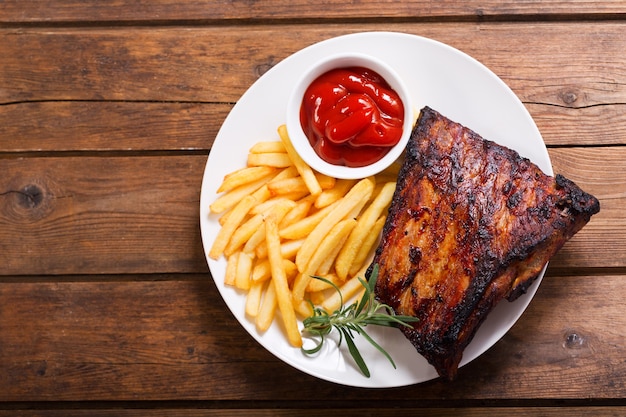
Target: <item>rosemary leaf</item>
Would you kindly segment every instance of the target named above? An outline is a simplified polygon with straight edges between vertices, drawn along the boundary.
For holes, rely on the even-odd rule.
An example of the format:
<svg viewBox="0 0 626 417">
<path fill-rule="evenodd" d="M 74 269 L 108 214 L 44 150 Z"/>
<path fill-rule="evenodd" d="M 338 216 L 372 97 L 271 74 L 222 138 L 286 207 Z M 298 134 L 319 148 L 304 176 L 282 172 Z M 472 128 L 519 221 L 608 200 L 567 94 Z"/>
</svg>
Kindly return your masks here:
<svg viewBox="0 0 626 417">
<path fill-rule="evenodd" d="M 388 327 L 411 326 L 410 322 L 416 322 L 417 318 L 411 316 L 395 315 L 391 307 L 376 300 L 374 291 L 378 273 L 378 265 L 374 265 L 369 281 L 358 278 L 365 290 L 361 299 L 346 307 L 339 288 L 332 282 L 322 277 L 312 277 L 321 280 L 329 284 L 339 292 L 341 302 L 339 308 L 332 313 L 327 312 L 323 308 L 312 305 L 314 314 L 304 320 L 304 332 L 314 337 L 320 337 L 316 345 L 310 349 L 301 349 L 306 354 L 313 354 L 320 351 L 325 341 L 325 337 L 335 328 L 339 334 L 339 347 L 345 339 L 350 354 L 361 371 L 366 377 L 370 377 L 370 372 L 354 340 L 356 335 L 360 335 L 387 358 L 395 369 L 396 365 L 391 357 L 364 329 L 368 325 L 374 325 Z"/>
</svg>

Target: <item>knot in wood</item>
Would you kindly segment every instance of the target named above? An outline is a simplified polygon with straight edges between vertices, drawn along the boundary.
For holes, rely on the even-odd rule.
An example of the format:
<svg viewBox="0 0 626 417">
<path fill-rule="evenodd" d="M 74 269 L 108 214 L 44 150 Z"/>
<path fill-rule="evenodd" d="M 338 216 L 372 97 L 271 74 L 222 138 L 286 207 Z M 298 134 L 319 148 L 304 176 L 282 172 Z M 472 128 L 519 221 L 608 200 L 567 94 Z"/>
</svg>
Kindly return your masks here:
<svg viewBox="0 0 626 417">
<path fill-rule="evenodd" d="M 22 189 L 18 194 L 18 204 L 23 207 L 27 209 L 34 209 L 42 203 L 44 196 L 44 191 L 38 186 L 33 184 L 29 184 Z"/>
<path fill-rule="evenodd" d="M 584 337 L 578 333 L 573 331 L 565 332 L 563 346 L 568 349 L 580 349 L 585 345 L 586 341 Z"/>
<path fill-rule="evenodd" d="M 26 182 L 26 185 L 19 185 L 20 179 L 16 177 L 12 184 L 9 184 L 9 189 L 1 195 L 4 196 L 0 210 L 6 218 L 11 219 L 17 223 L 33 223 L 46 217 L 54 210 L 55 202 L 54 196 L 48 187 L 45 180 L 41 181 Z"/>
<path fill-rule="evenodd" d="M 559 93 L 559 97 L 562 102 L 567 105 L 573 105 L 578 99 L 578 95 L 576 91 L 570 90 L 566 90 Z"/>
</svg>

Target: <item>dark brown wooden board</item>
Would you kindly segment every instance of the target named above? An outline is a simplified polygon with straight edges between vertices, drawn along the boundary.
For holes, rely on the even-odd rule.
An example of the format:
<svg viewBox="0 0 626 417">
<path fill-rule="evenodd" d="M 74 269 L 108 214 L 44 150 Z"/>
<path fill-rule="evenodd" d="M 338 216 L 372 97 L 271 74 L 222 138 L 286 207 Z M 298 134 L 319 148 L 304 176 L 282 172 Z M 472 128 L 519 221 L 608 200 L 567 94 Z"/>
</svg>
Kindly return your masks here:
<svg viewBox="0 0 626 417">
<path fill-rule="evenodd" d="M 549 401 L 582 398 L 605 400 L 619 397 L 624 390 L 626 368 L 623 333 L 626 324 L 621 295 L 613 289 L 624 286 L 625 275 L 557 276 L 547 275 L 527 310 L 511 331 L 482 356 L 461 369 L 458 380 L 452 383 L 439 380 L 392 390 L 350 388 L 319 380 L 282 363 L 254 341 L 237 322 L 224 304 L 209 275 L 193 275 L 181 280 L 169 275 L 155 281 L 129 276 L 127 281 L 104 276 L 101 280 L 76 278 L 53 282 L 40 281 L 22 282 L 19 276 L 0 284 L 0 373 L 3 377 L 0 402 L 5 401 L 181 400 L 264 401 L 280 402 L 286 398 L 308 404 L 316 398 L 347 402 L 361 400 L 372 406 L 375 401 L 390 407 L 397 402 L 405 407 L 425 406 L 439 398 L 448 398 L 451 406 L 462 400 L 532 399 Z"/>
<path fill-rule="evenodd" d="M 402 1 L 390 2 L 220 1 L 0 0 L 0 357 L 0 416 L 155 416 L 298 415 L 561 416 L 620 416 L 626 414 L 626 386 L 624 288 L 626 277 L 626 62 L 626 4 L 622 1 Z M 485 354 L 463 368 L 453 384 L 437 380 L 398 389 L 357 389 L 320 381 L 281 362 L 251 339 L 228 310 L 209 275 L 200 239 L 199 198 L 205 162 L 223 120 L 248 87 L 285 58 L 310 44 L 344 34 L 377 30 L 406 32 L 442 41 L 478 59 L 506 82 L 530 112 L 545 140 L 555 171 L 572 179 L 601 200 L 602 211 L 554 257 L 535 298 L 517 324 Z"/>
<path fill-rule="evenodd" d="M 444 0 L 440 1 L 413 0 L 398 2 L 379 2 L 372 0 L 360 1 L 357 7 L 350 3 L 325 0 L 315 3 L 299 0 L 289 2 L 279 1 L 245 2 L 222 2 L 214 0 L 183 2 L 172 0 L 160 0 L 147 3 L 128 0 L 123 1 L 73 0 L 54 1 L 42 0 L 31 1 L 29 7 L 24 7 L 20 0 L 4 0 L 3 12 L 0 16 L 0 22 L 14 22 L 18 23 L 35 22 L 39 23 L 89 21 L 139 22 L 195 21 L 258 21 L 282 19 L 320 19 L 409 18 L 461 18 L 474 20 L 499 17 L 550 16 L 561 19 L 565 16 L 577 16 L 581 18 L 593 16 L 605 16 L 609 18 L 626 12 L 626 6 L 620 0 L 613 0 L 600 2 L 551 0 L 547 1 L 465 1 Z"/>
</svg>

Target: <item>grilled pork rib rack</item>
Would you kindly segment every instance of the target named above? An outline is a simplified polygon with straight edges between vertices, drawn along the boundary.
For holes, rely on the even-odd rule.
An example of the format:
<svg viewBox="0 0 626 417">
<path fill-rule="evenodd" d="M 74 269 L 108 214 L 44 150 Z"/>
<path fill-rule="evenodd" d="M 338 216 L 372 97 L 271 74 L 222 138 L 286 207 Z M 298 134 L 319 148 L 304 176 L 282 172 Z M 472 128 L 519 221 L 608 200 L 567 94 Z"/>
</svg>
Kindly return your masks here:
<svg viewBox="0 0 626 417">
<path fill-rule="evenodd" d="M 513 301 L 527 290 L 550 258 L 600 210 L 598 200 L 561 175 L 547 176 L 534 164 L 513 150 L 484 139 L 471 130 L 426 107 L 422 111 L 409 143 L 381 241 L 372 264 L 380 265 L 376 293 L 380 301 L 391 306 L 397 314 L 416 316 L 420 319 L 411 329 L 402 328 L 405 335 L 443 378 L 454 379 L 465 348 L 489 313 L 501 299 Z"/>
</svg>

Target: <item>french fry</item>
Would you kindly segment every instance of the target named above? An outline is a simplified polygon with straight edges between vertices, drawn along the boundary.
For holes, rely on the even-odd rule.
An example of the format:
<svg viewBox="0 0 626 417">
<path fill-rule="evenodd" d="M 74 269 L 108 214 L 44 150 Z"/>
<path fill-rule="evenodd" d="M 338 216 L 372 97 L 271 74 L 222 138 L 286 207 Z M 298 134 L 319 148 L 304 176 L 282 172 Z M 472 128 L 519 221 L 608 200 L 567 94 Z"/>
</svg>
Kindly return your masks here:
<svg viewBox="0 0 626 417">
<path fill-rule="evenodd" d="M 306 268 L 298 275 L 293 285 L 292 294 L 295 304 L 304 299 L 304 293 L 312 277 L 324 261 L 340 243 L 346 239 L 357 223 L 354 218 L 350 218 L 337 222 L 319 244 L 312 257 L 308 260 Z"/>
<path fill-rule="evenodd" d="M 291 165 L 289 166 L 284 168 L 270 181 L 279 181 L 288 178 L 296 177 L 300 175 L 299 174 L 295 166 Z"/>
<path fill-rule="evenodd" d="M 297 191 L 285 194 L 280 195 L 279 197 L 288 199 L 295 202 L 309 195 L 310 195 L 308 191 L 308 190 L 304 191 Z"/>
<path fill-rule="evenodd" d="M 361 200 L 351 209 L 345 217 L 348 218 L 358 218 L 364 206 L 368 205 L 367 204 L 371 199 L 372 192 L 367 194 L 362 196 Z"/>
<path fill-rule="evenodd" d="M 308 300 L 306 301 L 302 301 L 296 304 L 295 307 L 296 311 L 300 316 L 305 317 L 311 316 L 313 312 L 312 306 L 310 304 Z"/>
<path fill-rule="evenodd" d="M 267 183 L 251 194 L 256 200 L 257 200 L 258 204 L 262 204 L 271 197 L 268 189 L 267 188 Z M 226 212 L 220 217 L 219 222 L 223 226 L 227 222 L 232 210 Z M 255 206 L 250 210 L 249 214 L 256 214 L 255 210 L 257 206 Z"/>
<path fill-rule="evenodd" d="M 276 170 L 276 168 L 267 166 L 256 166 L 254 167 L 246 167 L 233 172 L 226 175 L 222 183 L 216 192 L 219 193 L 229 191 L 243 185 L 251 183 L 259 179 L 273 174 Z"/>
<path fill-rule="evenodd" d="M 235 281 L 235 287 L 244 290 L 249 290 L 251 283 L 252 260 L 252 256 L 244 252 L 241 252 L 238 258 Z"/>
<path fill-rule="evenodd" d="M 352 266 L 349 272 L 349 277 L 357 274 L 367 260 L 371 252 L 377 243 L 381 232 L 384 226 L 386 219 L 386 215 L 382 215 L 376 222 L 372 228 L 370 233 L 365 238 L 353 261 Z"/>
<path fill-rule="evenodd" d="M 251 279 L 253 283 L 268 281 L 271 277 L 271 268 L 268 259 L 261 260 L 254 266 Z M 297 272 L 297 268 L 295 265 L 295 263 L 288 259 L 283 259 L 283 268 L 286 274 L 289 282 L 294 277 Z M 282 245 L 281 250 L 282 252 Z"/>
<path fill-rule="evenodd" d="M 281 168 L 288 167 L 294 164 L 287 153 L 249 153 L 248 156 L 247 162 L 249 166 L 267 166 Z"/>
<path fill-rule="evenodd" d="M 263 141 L 255 143 L 250 149 L 249 152 L 252 153 L 286 153 L 285 147 L 282 142 L 278 141 Z"/>
<path fill-rule="evenodd" d="M 255 324 L 260 333 L 266 331 L 277 317 L 281 318 L 288 342 L 298 348 L 302 343 L 296 315 L 307 317 L 313 313 L 311 303 L 332 311 L 339 307 L 340 297 L 330 284 L 311 278 L 312 274 L 322 276 L 339 287 L 344 301 L 355 296 L 363 288 L 357 277 L 364 277 L 371 252 L 376 244 L 386 219 L 385 210 L 391 200 L 400 163 L 375 176 L 358 181 L 338 179 L 313 171 L 296 153 L 284 125 L 277 129 L 281 140 L 258 142 L 249 149 L 248 166 L 234 171 L 225 176 L 218 190 L 222 194 L 210 206 L 210 212 L 221 215 L 219 219 L 221 227 L 208 255 L 215 260 L 224 254 L 227 262 L 224 284 L 246 291 L 245 313 Z"/>
<path fill-rule="evenodd" d="M 250 286 L 250 288 L 246 296 L 245 312 L 248 316 L 252 317 L 256 317 L 258 315 L 261 303 L 261 299 L 264 291 L 265 284 L 264 280 L 259 282 L 253 282 Z"/>
<path fill-rule="evenodd" d="M 287 167 L 279 172 L 279 173 L 272 178 L 270 178 L 269 182 L 262 186 L 251 195 L 255 197 L 259 204 L 251 209 L 250 214 L 256 214 L 260 213 L 268 199 L 270 199 L 271 195 L 267 186 L 268 183 L 275 180 L 280 180 L 294 176 L 298 175 L 294 167 Z M 221 219 L 227 219 L 230 212 L 226 212 L 220 219 L 220 224 L 223 225 L 224 221 Z M 281 198 L 286 198 L 286 196 L 282 196 Z"/>
<path fill-rule="evenodd" d="M 234 286 L 236 279 L 236 275 L 239 252 L 237 252 L 228 257 L 227 262 L 225 274 L 224 284 L 230 286 Z"/>
<path fill-rule="evenodd" d="M 333 287 L 330 284 L 324 281 L 317 279 L 311 279 L 308 284 L 306 289 L 307 293 L 315 293 L 324 291 Z M 327 274 L 321 275 L 321 274 L 317 276 L 321 276 L 339 287 L 343 284 L 343 281 L 338 278 L 336 274 Z"/>
<path fill-rule="evenodd" d="M 335 185 L 337 180 L 333 177 L 323 174 L 317 172 L 313 172 L 322 190 L 331 189 L 336 186 Z"/>
<path fill-rule="evenodd" d="M 286 274 L 283 268 L 283 259 L 281 254 L 280 239 L 278 232 L 278 220 L 272 212 L 265 220 L 266 238 L 268 249 L 268 258 L 271 266 L 272 278 L 271 282 L 275 290 L 278 305 L 289 342 L 294 347 L 302 347 L 302 338 L 300 333 Z"/>
<path fill-rule="evenodd" d="M 221 228 L 209 252 L 209 256 L 213 259 L 218 259 L 223 253 L 232 235 L 243 220 L 249 211 L 256 202 L 255 198 L 249 195 L 244 197 L 234 208 L 226 223 Z"/>
<path fill-rule="evenodd" d="M 263 235 L 264 231 L 259 229 L 263 227 L 263 216 L 271 210 L 276 210 L 282 216 L 296 206 L 296 203 L 287 199 L 279 199 L 272 201 L 272 204 L 265 204 L 270 201 L 266 201 L 263 205 L 263 211 L 253 216 L 240 226 L 235 231 L 223 253 L 227 256 L 244 245 L 250 240 L 255 233 L 259 235 L 254 237 L 257 239 L 264 239 Z M 252 252 L 252 248 L 248 248 L 247 252 Z M 250 210 L 251 215 L 256 207 Z"/>
<path fill-rule="evenodd" d="M 336 257 L 337 257 L 344 244 L 347 239 L 347 235 L 346 238 L 337 245 L 324 261 L 320 264 L 316 273 L 317 275 L 325 277 L 334 271 L 336 261 Z"/>
<path fill-rule="evenodd" d="M 395 182 L 390 182 L 385 184 L 369 206 L 363 213 L 358 220 L 357 225 L 352 231 L 348 239 L 337 257 L 336 264 L 336 272 L 341 279 L 345 280 L 347 277 L 357 254 L 363 242 L 367 236 L 372 234 L 372 227 L 380 216 L 390 203 L 395 190 Z"/>
<path fill-rule="evenodd" d="M 273 181 L 268 184 L 268 188 L 272 196 L 288 194 L 293 193 L 300 193 L 304 192 L 307 193 L 308 189 L 302 177 L 295 177 L 277 181 Z"/>
<path fill-rule="evenodd" d="M 364 267 L 355 275 L 344 283 L 340 288 L 340 293 L 335 292 L 322 303 L 322 307 L 327 311 L 331 312 L 336 310 L 340 307 L 342 299 L 346 301 L 364 289 L 358 278 L 365 279 L 365 273 L 368 267 Z"/>
<path fill-rule="evenodd" d="M 281 247 L 281 251 L 282 257 L 286 259 L 295 260 L 295 256 L 302 246 L 304 239 L 300 239 L 298 240 L 293 240 L 282 243 Z M 297 266 L 296 269 L 297 271 Z"/>
<path fill-rule="evenodd" d="M 327 206 L 343 197 L 349 190 L 351 188 L 356 184 L 357 180 L 349 179 L 339 179 L 332 188 L 325 189 L 316 199 L 314 204 L 317 209 L 322 208 Z"/>
<path fill-rule="evenodd" d="M 211 204 L 209 208 L 212 213 L 219 214 L 233 207 L 234 206 L 245 197 L 251 195 L 269 181 L 272 175 L 268 175 L 253 182 L 236 188 L 222 195 Z"/>
<path fill-rule="evenodd" d="M 319 195 L 323 191 L 313 171 L 302 159 L 295 149 L 288 135 L 286 125 L 281 125 L 278 129 L 278 131 L 281 141 L 284 145 L 287 153 L 306 184 L 311 194 L 315 196 Z"/>
<path fill-rule="evenodd" d="M 286 227 L 280 231 L 281 238 L 290 239 L 299 239 L 308 236 L 321 221 L 340 203 L 338 201 L 322 209 L 311 215 L 306 217 L 301 220 Z"/>
<path fill-rule="evenodd" d="M 308 293 L 308 297 L 307 301 L 309 301 L 315 305 L 321 305 L 323 302 L 327 297 L 328 296 L 325 291 L 318 291 L 314 292 Z M 311 310 L 310 306 L 309 305 L 309 310 Z M 308 315 L 312 314 L 310 313 L 310 311 Z M 307 317 L 306 315 L 303 317 Z"/>
<path fill-rule="evenodd" d="M 248 253 L 253 253 L 258 245 L 262 243 L 265 239 L 265 225 L 263 222 L 256 230 L 248 239 L 244 246 L 243 250 Z M 276 204 L 270 208 L 269 214 L 273 213 L 277 218 L 282 219 L 295 205 L 295 203 L 286 199 L 282 199 Z M 270 215 L 266 213 L 265 215 Z"/>
<path fill-rule="evenodd" d="M 310 210 L 312 206 L 314 201 L 314 197 L 310 195 L 298 200 L 295 207 L 287 213 L 281 221 L 279 225 L 279 230 L 282 230 L 294 223 L 301 220 L 306 217 Z"/>
<path fill-rule="evenodd" d="M 277 300 L 275 286 L 270 282 L 264 295 L 256 319 L 256 326 L 259 331 L 264 332 L 269 328 L 273 321 L 277 304 Z"/>
<path fill-rule="evenodd" d="M 284 259 L 294 260 L 297 253 L 301 247 L 304 242 L 304 239 L 299 239 L 297 240 L 292 240 L 286 241 L 281 244 L 281 253 Z M 255 254 L 258 259 L 263 259 L 267 258 L 267 246 L 265 241 L 264 241 L 255 248 Z"/>
<path fill-rule="evenodd" d="M 373 191 L 374 181 L 369 178 L 358 181 L 347 194 L 340 200 L 336 204 L 330 212 L 319 223 L 307 237 L 301 248 L 296 256 L 296 264 L 301 272 L 306 270 L 306 266 L 313 255 L 319 243 L 329 233 L 333 226 L 343 219 L 362 199 Z"/>
<path fill-rule="evenodd" d="M 233 253 L 241 248 L 250 238 L 263 224 L 263 214 L 257 214 L 247 220 L 234 231 L 224 251 L 225 256 L 229 256 Z"/>
</svg>

